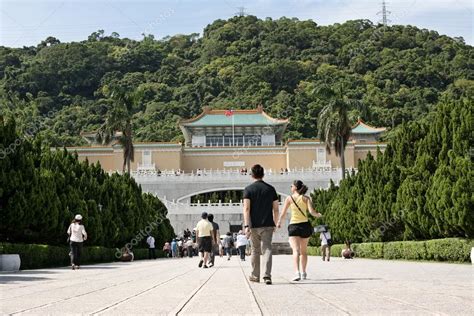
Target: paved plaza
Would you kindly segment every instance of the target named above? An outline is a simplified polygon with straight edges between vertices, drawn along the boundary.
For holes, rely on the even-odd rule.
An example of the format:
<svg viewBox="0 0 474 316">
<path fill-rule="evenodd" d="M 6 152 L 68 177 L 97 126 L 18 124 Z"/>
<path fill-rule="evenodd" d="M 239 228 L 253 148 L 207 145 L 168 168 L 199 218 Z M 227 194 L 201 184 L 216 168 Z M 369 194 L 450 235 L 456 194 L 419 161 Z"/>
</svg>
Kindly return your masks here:
<svg viewBox="0 0 474 316">
<path fill-rule="evenodd" d="M 23 271 L 16 273 L 0 273 L 0 314 L 64 315 L 69 314 L 156 314 L 179 315 L 201 314 L 304 315 L 385 315 L 389 314 L 424 315 L 474 315 L 473 266 L 464 264 L 426 263 L 359 259 L 349 260 L 333 258 L 331 262 L 322 262 L 320 257 L 309 257 L 308 281 L 290 282 L 293 272 L 291 266 L 291 255 L 273 256 L 273 285 L 249 283 L 247 278 L 250 270 L 250 261 L 241 262 L 236 256 L 230 261 L 216 257 L 216 266 L 209 269 L 198 269 L 198 258 L 146 260 L 129 263 L 115 263 L 84 266 L 78 271 L 62 268 Z"/>
</svg>

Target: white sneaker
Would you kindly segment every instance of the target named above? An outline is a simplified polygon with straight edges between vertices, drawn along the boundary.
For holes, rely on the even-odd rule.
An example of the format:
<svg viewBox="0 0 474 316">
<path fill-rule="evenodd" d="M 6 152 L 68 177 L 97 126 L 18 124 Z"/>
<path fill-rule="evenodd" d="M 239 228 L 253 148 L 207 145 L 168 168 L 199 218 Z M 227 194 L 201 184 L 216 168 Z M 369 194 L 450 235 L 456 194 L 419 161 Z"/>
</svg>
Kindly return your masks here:
<svg viewBox="0 0 474 316">
<path fill-rule="evenodd" d="M 307 273 L 305 272 L 304 271 L 301 275 L 303 280 L 306 280 L 307 278 Z"/>
<path fill-rule="evenodd" d="M 294 281 L 300 281 L 301 280 L 301 276 L 299 272 L 298 271 L 295 275 L 295 277 L 291 280 Z"/>
</svg>

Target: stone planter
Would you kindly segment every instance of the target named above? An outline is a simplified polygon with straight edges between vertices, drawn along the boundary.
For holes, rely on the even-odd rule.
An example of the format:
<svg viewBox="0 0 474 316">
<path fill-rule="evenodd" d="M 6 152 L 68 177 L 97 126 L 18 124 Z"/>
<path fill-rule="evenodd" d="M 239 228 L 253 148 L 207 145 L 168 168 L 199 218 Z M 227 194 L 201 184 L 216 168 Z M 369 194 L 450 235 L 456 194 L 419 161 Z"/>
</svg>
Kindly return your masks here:
<svg viewBox="0 0 474 316">
<path fill-rule="evenodd" d="M 0 271 L 19 271 L 21 262 L 19 254 L 1 254 L 0 257 Z"/>
</svg>

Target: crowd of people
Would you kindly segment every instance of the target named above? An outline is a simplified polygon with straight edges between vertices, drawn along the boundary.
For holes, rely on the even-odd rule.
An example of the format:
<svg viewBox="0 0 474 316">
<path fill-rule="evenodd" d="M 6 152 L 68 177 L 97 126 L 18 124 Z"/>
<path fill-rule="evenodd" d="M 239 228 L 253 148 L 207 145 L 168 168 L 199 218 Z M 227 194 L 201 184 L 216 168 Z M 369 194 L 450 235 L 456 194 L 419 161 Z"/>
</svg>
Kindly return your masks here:
<svg viewBox="0 0 474 316">
<path fill-rule="evenodd" d="M 309 238 L 315 231 L 308 218 L 308 214 L 318 217 L 323 216 L 314 209 L 310 197 L 306 195 L 308 188 L 302 181 L 296 180 L 290 185 L 291 194 L 285 199 L 281 212 L 279 212 L 279 198 L 274 187 L 263 181 L 264 171 L 263 167 L 257 164 L 252 167 L 250 173 L 255 181 L 244 189 L 243 200 L 244 230 L 240 230 L 237 234 L 228 232 L 221 238 L 218 223 L 214 223 L 214 216 L 205 212 L 201 213 L 201 218 L 192 231 L 188 229 L 184 230 L 182 236 L 166 242 L 163 246 L 163 251 L 168 258 L 178 258 L 199 256 L 198 267 L 203 268 L 214 267 L 216 254 L 230 261 L 233 254 L 237 253 L 241 261 L 245 261 L 250 249 L 252 272 L 248 279 L 252 282 L 260 282 L 260 277 L 262 273 L 265 284 L 272 284 L 271 276 L 272 264 L 272 237 L 275 229 L 280 228 L 286 220 L 287 211 L 292 211 L 288 227 L 289 242 L 293 253 L 294 276 L 291 281 L 298 281 L 307 279 L 307 249 Z M 88 237 L 82 221 L 82 216 L 78 214 L 67 229 L 72 269 L 79 269 L 83 243 Z M 320 233 L 322 261 L 330 261 L 330 250 L 332 243 L 331 232 L 327 226 L 321 224 L 323 228 Z M 149 259 L 156 259 L 155 238 L 148 234 L 146 241 L 149 251 Z M 344 249 L 340 252 L 343 258 L 350 259 L 354 258 L 355 253 L 351 248 L 351 242 L 346 240 Z M 121 261 L 133 261 L 133 253 L 130 248 L 125 247 L 122 253 Z M 260 274 L 261 258 L 264 271 Z M 247 173 L 246 168 L 240 171 Z"/>
<path fill-rule="evenodd" d="M 179 258 L 201 256 L 199 267 L 208 268 L 214 265 L 216 256 L 225 257 L 229 260 L 235 252 L 240 258 L 240 260 L 245 261 L 245 257 L 249 254 L 248 249 L 248 240 L 242 229 L 238 234 L 226 233 L 225 237 L 220 238 L 219 229 L 219 225 L 214 222 L 213 214 L 208 214 L 205 212 L 201 214 L 201 220 L 197 223 L 196 228 L 191 231 L 187 229 L 183 231 L 183 236 L 175 238 L 169 242 L 165 242 L 163 249 L 166 258 Z M 200 237 L 196 238 L 198 232 Z"/>
</svg>

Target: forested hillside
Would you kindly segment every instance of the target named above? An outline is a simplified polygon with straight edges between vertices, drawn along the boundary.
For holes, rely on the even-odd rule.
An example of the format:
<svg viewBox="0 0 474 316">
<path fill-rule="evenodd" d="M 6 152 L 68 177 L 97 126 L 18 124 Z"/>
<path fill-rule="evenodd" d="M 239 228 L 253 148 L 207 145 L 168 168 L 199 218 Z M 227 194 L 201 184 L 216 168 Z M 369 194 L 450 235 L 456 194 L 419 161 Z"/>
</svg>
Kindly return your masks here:
<svg viewBox="0 0 474 316">
<path fill-rule="evenodd" d="M 392 127 L 419 118 L 432 110 L 443 92 L 451 85 L 470 85 L 474 77 L 473 47 L 464 44 L 463 40 L 438 35 L 435 31 L 424 30 L 409 26 L 384 27 L 363 19 L 329 26 L 318 26 L 315 22 L 284 18 L 276 20 L 247 16 L 215 21 L 204 29 L 203 34 L 177 35 L 157 40 L 150 35 L 139 41 L 122 38 L 116 33 L 109 35 L 100 30 L 81 42 L 62 43 L 52 36 L 34 47 L 14 48 L 0 47 L 0 114 L 16 117 L 20 133 L 40 134 L 54 146 L 81 144 L 80 131 L 95 130 L 103 123 L 107 113 L 114 105 L 107 92 L 118 86 L 130 91 L 139 91 L 140 99 L 133 110 L 133 128 L 135 140 L 160 141 L 179 140 L 181 135 L 176 123 L 178 119 L 191 117 L 201 112 L 201 106 L 208 105 L 217 108 L 254 108 L 261 103 L 267 112 L 276 117 L 290 117 L 291 123 L 285 136 L 289 138 L 316 137 L 318 130 L 317 117 L 325 102 L 317 94 L 318 87 L 326 84 L 342 86 L 347 97 L 362 101 L 349 113 L 354 122 L 359 116 L 372 125 Z"/>
</svg>

